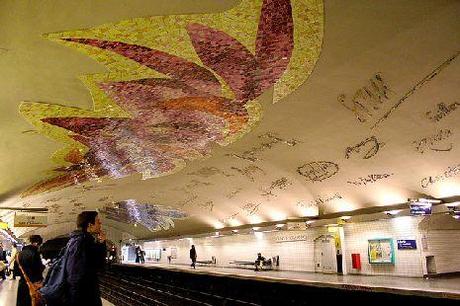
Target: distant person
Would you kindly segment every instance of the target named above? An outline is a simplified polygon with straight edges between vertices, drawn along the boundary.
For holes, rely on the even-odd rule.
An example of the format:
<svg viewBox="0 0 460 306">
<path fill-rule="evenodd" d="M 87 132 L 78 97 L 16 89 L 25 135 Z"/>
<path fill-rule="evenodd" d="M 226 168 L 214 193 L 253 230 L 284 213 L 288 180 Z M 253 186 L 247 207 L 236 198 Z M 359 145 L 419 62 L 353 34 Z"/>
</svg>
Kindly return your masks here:
<svg viewBox="0 0 460 306">
<path fill-rule="evenodd" d="M 139 247 L 140 253 L 140 263 L 143 264 L 145 263 L 145 252 L 146 251 L 142 250 L 143 249 Z"/>
<path fill-rule="evenodd" d="M 4 281 L 6 278 L 6 277 L 5 273 L 7 268 L 6 261 L 6 253 L 3 249 L 3 245 L 0 241 L 0 276 Z"/>
<path fill-rule="evenodd" d="M 141 264 L 145 263 L 145 251 L 142 250 L 140 246 L 137 246 L 135 250 L 136 254 L 136 263 L 141 263 Z"/>
<path fill-rule="evenodd" d="M 108 260 L 109 260 L 109 264 L 116 263 L 118 259 L 117 253 L 117 249 L 115 245 L 112 245 L 109 251 L 109 255 Z"/>
<path fill-rule="evenodd" d="M 35 291 L 40 287 L 43 280 L 43 272 L 45 268 L 42 263 L 39 251 L 39 247 L 43 241 L 42 237 L 39 235 L 32 235 L 29 239 L 30 244 L 24 247 L 21 252 L 17 253 L 16 262 L 20 272 L 20 279 L 18 287 L 17 302 L 16 306 L 32 306 L 32 301 L 31 297 L 35 295 Z"/>
<path fill-rule="evenodd" d="M 256 254 L 258 255 L 256 260 L 255 261 L 255 271 L 258 271 L 262 269 L 263 264 L 265 260 L 265 257 L 262 256 L 261 253 Z"/>
<path fill-rule="evenodd" d="M 194 245 L 192 245 L 190 251 L 190 258 L 192 261 L 191 268 L 192 266 L 195 270 L 196 269 L 196 265 L 197 253 Z"/>
<path fill-rule="evenodd" d="M 70 234 L 70 239 L 67 245 L 66 280 L 66 298 L 69 301 L 58 306 L 102 306 L 97 272 L 104 268 L 107 249 L 105 242 L 106 238 L 101 226 L 101 222 L 96 211 L 82 211 L 77 218 L 77 229 Z"/>
<path fill-rule="evenodd" d="M 14 243 L 11 250 L 11 253 L 9 265 L 9 270 L 12 275 L 12 280 L 16 279 L 16 276 L 19 276 L 19 269 L 16 263 L 16 256 L 18 252 L 17 245 L 18 244 Z"/>
</svg>

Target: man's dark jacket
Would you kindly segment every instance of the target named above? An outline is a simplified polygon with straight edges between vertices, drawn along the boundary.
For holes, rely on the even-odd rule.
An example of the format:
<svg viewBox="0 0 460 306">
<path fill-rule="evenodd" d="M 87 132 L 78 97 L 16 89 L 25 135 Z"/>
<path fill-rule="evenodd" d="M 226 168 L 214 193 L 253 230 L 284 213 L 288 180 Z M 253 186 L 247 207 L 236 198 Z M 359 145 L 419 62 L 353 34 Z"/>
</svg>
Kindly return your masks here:
<svg viewBox="0 0 460 306">
<path fill-rule="evenodd" d="M 29 278 L 31 282 L 35 283 L 43 280 L 43 276 L 42 274 L 45 268 L 42 263 L 40 255 L 37 246 L 29 245 L 24 247 L 18 256 L 19 258 L 19 263 L 21 264 L 22 268 Z M 26 282 L 21 271 L 19 274 L 21 278 L 18 285 L 17 306 L 27 306 L 31 305 L 29 290 Z"/>
<path fill-rule="evenodd" d="M 106 247 L 105 243 L 98 243 L 92 235 L 80 230 L 71 233 L 69 241 L 67 245 L 66 280 L 67 290 L 68 306 L 102 306 L 100 294 L 97 272 L 104 268 L 106 253 Z"/>
</svg>

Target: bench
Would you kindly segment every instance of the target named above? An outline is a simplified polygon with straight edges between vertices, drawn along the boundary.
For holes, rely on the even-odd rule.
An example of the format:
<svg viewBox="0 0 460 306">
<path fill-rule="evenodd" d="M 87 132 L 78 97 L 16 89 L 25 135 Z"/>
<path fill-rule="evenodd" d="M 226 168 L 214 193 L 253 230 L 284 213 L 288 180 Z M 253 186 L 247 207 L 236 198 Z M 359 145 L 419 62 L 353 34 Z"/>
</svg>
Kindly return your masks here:
<svg viewBox="0 0 460 306">
<path fill-rule="evenodd" d="M 270 270 L 277 269 L 279 266 L 279 256 L 274 256 L 274 257 L 264 260 L 261 265 L 257 266 L 261 270 Z M 229 264 L 233 265 L 239 268 L 249 268 L 253 269 L 256 268 L 256 264 L 255 261 L 239 260 L 234 260 L 229 262 Z"/>
<path fill-rule="evenodd" d="M 203 265 L 216 265 L 217 263 L 216 257 L 212 256 L 211 260 L 198 260 L 197 259 L 196 264 Z"/>
<path fill-rule="evenodd" d="M 231 264 L 241 266 L 249 266 L 253 267 L 255 266 L 255 262 L 253 261 L 249 261 L 233 260 L 235 261 L 230 261 L 229 264 Z"/>
<path fill-rule="evenodd" d="M 237 266 L 239 268 L 246 268 L 255 269 L 256 266 L 255 261 L 249 261 L 233 260 L 235 261 L 230 261 L 229 264 Z M 262 270 L 272 270 L 273 268 L 272 264 L 271 259 L 267 260 L 264 260 L 262 264 L 257 267 Z"/>
</svg>

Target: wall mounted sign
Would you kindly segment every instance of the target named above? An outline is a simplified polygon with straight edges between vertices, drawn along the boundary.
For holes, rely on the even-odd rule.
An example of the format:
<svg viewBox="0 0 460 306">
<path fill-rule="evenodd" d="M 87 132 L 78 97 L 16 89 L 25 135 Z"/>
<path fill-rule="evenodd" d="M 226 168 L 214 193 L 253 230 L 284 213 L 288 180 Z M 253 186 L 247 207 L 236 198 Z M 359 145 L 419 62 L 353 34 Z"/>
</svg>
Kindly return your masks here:
<svg viewBox="0 0 460 306">
<path fill-rule="evenodd" d="M 296 233 L 298 234 L 284 234 L 284 233 L 281 235 L 276 235 L 274 238 L 274 242 L 277 243 L 289 242 L 302 241 L 306 241 L 307 239 L 307 238 L 306 234 Z"/>
<path fill-rule="evenodd" d="M 410 203 L 410 213 L 413 215 L 430 215 L 432 212 L 432 205 L 431 203 L 413 202 L 415 203 Z"/>
<path fill-rule="evenodd" d="M 394 255 L 394 250 L 393 243 L 391 238 L 387 238 L 385 239 L 376 239 L 368 240 L 368 248 L 369 264 L 395 264 Z"/>
<path fill-rule="evenodd" d="M 46 227 L 47 225 L 47 215 L 45 214 L 40 214 L 34 213 L 36 214 L 28 213 L 15 213 L 14 220 L 14 227 Z"/>
<path fill-rule="evenodd" d="M 417 247 L 416 240 L 397 240 L 397 242 L 398 250 L 411 249 L 417 249 Z"/>
</svg>

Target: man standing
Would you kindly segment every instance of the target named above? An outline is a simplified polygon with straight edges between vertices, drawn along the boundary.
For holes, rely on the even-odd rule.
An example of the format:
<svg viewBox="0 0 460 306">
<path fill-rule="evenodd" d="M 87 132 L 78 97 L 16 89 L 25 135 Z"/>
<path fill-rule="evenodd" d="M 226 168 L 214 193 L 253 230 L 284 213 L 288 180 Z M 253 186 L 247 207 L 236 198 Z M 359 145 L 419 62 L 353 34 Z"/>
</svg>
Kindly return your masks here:
<svg viewBox="0 0 460 306">
<path fill-rule="evenodd" d="M 192 245 L 190 251 L 190 258 L 192 261 L 191 267 L 194 267 L 192 268 L 196 269 L 195 264 L 196 266 L 197 253 L 194 245 Z"/>
<path fill-rule="evenodd" d="M 42 274 L 45 268 L 42 263 L 38 248 L 42 244 L 43 240 L 40 235 L 32 235 L 29 239 L 30 244 L 24 247 L 21 252 L 18 253 L 17 260 L 16 264 L 21 268 L 19 273 L 20 277 L 18 288 L 17 302 L 17 306 L 30 306 L 32 303 L 28 285 L 26 281 L 25 277 L 22 272 L 24 272 L 28 278 L 30 282 L 36 286 L 37 284 L 43 281 L 43 276 Z"/>
<path fill-rule="evenodd" d="M 101 222 L 96 211 L 82 211 L 77 218 L 77 230 L 71 233 L 67 248 L 66 276 L 68 302 L 65 306 L 102 306 L 99 287 L 97 272 L 104 268 L 106 253 L 105 235 L 102 230 L 101 226 Z"/>
</svg>

